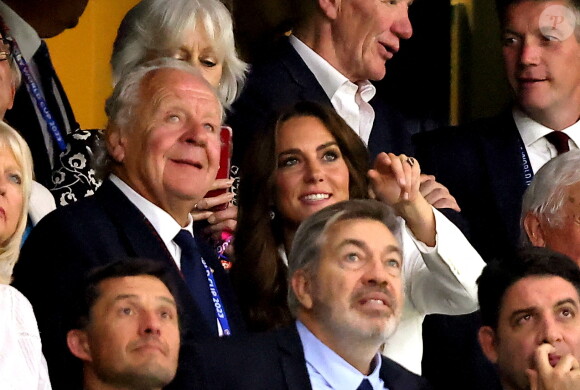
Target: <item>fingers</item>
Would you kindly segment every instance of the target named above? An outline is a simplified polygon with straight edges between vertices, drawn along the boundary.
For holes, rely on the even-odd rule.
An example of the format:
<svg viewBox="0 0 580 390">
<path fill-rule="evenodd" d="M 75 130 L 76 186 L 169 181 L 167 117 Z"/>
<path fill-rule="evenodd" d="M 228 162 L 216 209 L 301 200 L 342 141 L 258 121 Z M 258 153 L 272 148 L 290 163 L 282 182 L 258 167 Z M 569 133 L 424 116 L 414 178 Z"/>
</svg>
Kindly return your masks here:
<svg viewBox="0 0 580 390">
<path fill-rule="evenodd" d="M 434 180 L 434 177 L 430 175 L 424 175 L 422 174 L 420 178 L 420 186 L 419 191 L 427 201 L 431 205 L 436 208 L 449 208 L 459 212 L 461 210 L 455 198 L 451 195 L 446 187 Z"/>
<path fill-rule="evenodd" d="M 220 236 L 223 231 L 227 231 L 232 232 L 236 230 L 237 224 L 237 214 L 238 208 L 235 206 L 231 206 L 223 210 L 214 212 L 207 219 L 209 223 L 209 226 L 205 228 L 205 232 L 210 235 L 215 239 L 220 239 Z"/>
<path fill-rule="evenodd" d="M 532 369 L 526 369 L 526 374 L 528 378 L 530 385 L 530 390 L 539 390 L 538 379 L 538 372 Z"/>
<path fill-rule="evenodd" d="M 234 183 L 234 179 L 216 179 L 212 184 L 211 189 L 210 187 L 209 191 L 213 190 L 224 189 L 229 189 L 232 185 Z"/>
<path fill-rule="evenodd" d="M 537 371 L 540 376 L 544 376 L 553 369 L 549 362 L 549 353 L 553 352 L 556 350 L 551 344 L 545 343 L 538 347 L 534 353 L 534 359 Z"/>
<path fill-rule="evenodd" d="M 368 175 L 371 180 L 372 188 L 378 199 L 384 201 L 388 204 L 392 205 L 402 201 L 414 201 L 419 194 L 420 182 L 420 168 L 417 161 L 403 154 L 398 156 L 391 153 L 380 153 L 377 157 L 374 163 L 374 168 L 369 171 Z"/>
<path fill-rule="evenodd" d="M 214 197 L 204 198 L 197 203 L 195 210 L 200 211 L 208 210 L 216 206 L 224 204 L 228 204 L 234 198 L 234 194 L 230 192 L 227 192 Z"/>
</svg>

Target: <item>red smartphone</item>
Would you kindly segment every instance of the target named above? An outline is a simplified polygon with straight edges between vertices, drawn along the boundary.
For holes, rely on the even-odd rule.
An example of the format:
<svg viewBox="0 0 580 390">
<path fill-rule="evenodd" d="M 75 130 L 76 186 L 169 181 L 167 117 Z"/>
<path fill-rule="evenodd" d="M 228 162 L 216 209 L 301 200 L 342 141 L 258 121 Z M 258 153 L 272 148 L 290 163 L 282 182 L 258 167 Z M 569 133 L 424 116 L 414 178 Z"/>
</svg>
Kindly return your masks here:
<svg viewBox="0 0 580 390">
<path fill-rule="evenodd" d="M 230 172 L 230 162 L 232 150 L 232 129 L 228 126 L 222 126 L 220 130 L 220 139 L 221 143 L 220 154 L 220 163 L 216 178 L 217 179 L 228 179 Z M 229 189 L 216 189 L 208 192 L 204 197 L 215 197 L 227 192 Z M 222 210 L 227 208 L 227 203 L 212 207 L 212 211 Z"/>
</svg>

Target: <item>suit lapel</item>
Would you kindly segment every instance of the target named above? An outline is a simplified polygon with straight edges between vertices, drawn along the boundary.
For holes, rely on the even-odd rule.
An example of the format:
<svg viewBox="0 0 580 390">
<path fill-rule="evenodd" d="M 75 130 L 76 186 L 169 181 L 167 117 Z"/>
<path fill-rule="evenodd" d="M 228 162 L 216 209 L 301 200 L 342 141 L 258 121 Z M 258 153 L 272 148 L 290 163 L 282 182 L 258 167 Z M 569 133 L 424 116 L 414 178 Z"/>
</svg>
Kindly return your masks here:
<svg viewBox="0 0 580 390">
<path fill-rule="evenodd" d="M 300 89 L 299 100 L 313 101 L 328 105 L 331 105 L 331 102 L 324 90 L 314 75 L 293 47 L 288 40 L 282 42 L 280 57 L 283 64 L 293 81 Z"/>
<path fill-rule="evenodd" d="M 172 275 L 178 290 L 180 303 L 182 307 L 182 330 L 184 339 L 200 339 L 211 334 L 217 334 L 216 329 L 209 329 L 204 321 L 198 321 L 200 310 L 191 295 L 180 271 L 164 243 L 148 220 L 110 180 L 105 180 L 95 195 L 99 200 L 104 210 L 110 217 L 117 229 L 117 233 L 122 244 L 126 249 L 128 256 L 148 258 L 162 262 L 172 270 Z"/>
<path fill-rule="evenodd" d="M 521 210 L 522 196 L 526 188 L 524 177 L 520 147 L 521 139 L 510 112 L 506 111 L 498 117 L 491 127 L 487 127 L 481 134 L 482 155 L 489 177 L 489 183 L 491 191 L 495 199 L 491 200 L 495 202 L 507 235 L 513 244 L 518 243 L 519 233 L 519 218 Z"/>
<path fill-rule="evenodd" d="M 311 390 L 311 386 L 301 341 L 295 325 L 281 329 L 276 333 L 276 337 L 280 354 L 280 362 L 288 390 Z"/>
</svg>

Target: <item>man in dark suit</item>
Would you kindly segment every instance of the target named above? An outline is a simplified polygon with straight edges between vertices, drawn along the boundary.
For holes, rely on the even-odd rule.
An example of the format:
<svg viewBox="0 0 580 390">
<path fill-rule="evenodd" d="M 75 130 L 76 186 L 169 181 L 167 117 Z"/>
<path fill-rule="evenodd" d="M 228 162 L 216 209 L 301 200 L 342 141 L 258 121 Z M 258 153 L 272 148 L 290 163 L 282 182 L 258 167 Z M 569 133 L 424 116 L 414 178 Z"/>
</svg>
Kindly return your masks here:
<svg viewBox="0 0 580 390">
<path fill-rule="evenodd" d="M 462 211 L 472 244 L 486 261 L 513 251 L 519 244 L 520 231 L 519 220 L 523 193 L 537 170 L 552 158 L 568 149 L 577 149 L 580 144 L 580 28 L 567 14 L 578 15 L 580 8 L 578 0 L 562 2 L 546 0 L 497 0 L 497 6 L 502 32 L 504 65 L 507 77 L 515 95 L 513 107 L 495 117 L 483 119 L 460 127 L 442 129 L 414 136 L 416 155 L 424 172 L 435 176 L 455 197 Z M 494 372 L 481 353 L 475 335 L 480 320 L 476 318 L 446 319 L 425 336 L 424 373 L 438 389 L 463 389 L 488 390 L 498 388 L 499 382 L 493 384 Z M 556 25 L 548 24 L 540 15 L 551 15 L 564 22 Z M 440 355 L 441 348 L 447 348 L 453 360 L 442 361 Z M 448 376 L 444 367 L 455 367 L 459 375 Z"/>
<path fill-rule="evenodd" d="M 98 184 L 90 178 L 88 157 L 86 146 L 95 133 L 78 132 L 79 127 L 66 94 L 52 64 L 47 46 L 43 39 L 53 37 L 68 29 L 76 26 L 89 0 L 2 0 L 0 4 L 0 31 L 12 40 L 12 50 L 22 74 L 22 82 L 16 91 L 13 107 L 5 114 L 5 120 L 21 134 L 30 147 L 33 159 L 36 180 L 51 190 L 57 199 L 57 205 L 64 205 L 92 193 Z"/>
<path fill-rule="evenodd" d="M 297 319 L 296 325 L 269 333 L 255 335 L 243 340 L 228 340 L 223 343 L 196 345 L 192 354 L 190 345 L 183 346 L 197 370 L 195 374 L 203 381 L 199 388 L 212 389 L 276 390 L 329 389 L 351 390 L 364 389 L 416 390 L 429 388 L 425 381 L 379 353 L 380 349 L 397 327 L 403 308 L 402 255 L 400 246 L 395 237 L 398 227 L 393 210 L 380 202 L 372 200 L 352 200 L 331 205 L 310 217 L 298 228 L 288 262 L 290 290 L 288 300 L 291 310 Z"/>
<path fill-rule="evenodd" d="M 456 198 L 468 223 L 474 246 L 486 260 L 513 250 L 518 244 L 521 203 L 523 192 L 539 168 L 553 157 L 568 149 L 577 149 L 580 141 L 580 25 L 574 23 L 569 31 L 544 29 L 541 13 L 560 10 L 561 1 L 497 0 L 504 44 L 503 55 L 507 77 L 516 96 L 513 108 L 497 116 L 459 127 L 438 130 L 415 136 L 416 154 L 424 171 L 434 175 Z M 580 3 L 576 0 L 565 1 L 572 15 L 580 13 Z M 567 138 L 560 144 L 557 138 Z"/>
<path fill-rule="evenodd" d="M 407 118 L 375 95 L 376 89 L 368 80 L 381 80 L 385 75 L 385 63 L 399 50 L 399 41 L 411 37 L 412 30 L 407 11 L 410 1 L 382 2 L 371 0 L 340 0 L 329 4 L 321 0 L 305 0 L 298 2 L 303 12 L 290 37 L 283 40 L 275 52 L 268 56 L 268 61 L 254 65 L 241 96 L 234 104 L 227 121 L 234 130 L 234 163 L 241 162 L 250 142 L 260 139 L 260 133 L 275 113 L 301 100 L 307 100 L 333 106 L 340 115 L 368 146 L 373 158 L 380 152 L 411 153 L 411 135 L 422 130 L 425 124 Z"/>
<path fill-rule="evenodd" d="M 177 60 L 165 59 L 140 68 L 117 84 L 107 104 L 109 123 L 106 133 L 107 160 L 103 169 L 111 174 L 94 196 L 56 211 L 41 221 L 29 236 L 14 274 L 15 286 L 29 298 L 35 310 L 43 339 L 44 352 L 48 362 L 51 379 L 55 388 L 66 388 L 80 379 L 80 372 L 71 368 L 78 367 L 66 352 L 66 312 L 84 275 L 92 268 L 125 256 L 150 258 L 168 265 L 178 281 L 179 297 L 186 309 L 183 316 L 183 339 L 188 340 L 241 332 L 243 325 L 224 270 L 212 251 L 197 236 L 193 238 L 193 224 L 190 213 L 212 185 L 218 169 L 220 144 L 219 138 L 222 110 L 214 91 L 195 68 Z"/>
<path fill-rule="evenodd" d="M 580 307 L 580 270 L 575 262 L 566 256 L 545 248 L 529 248 L 506 260 L 490 262 L 484 270 L 478 282 L 479 288 L 478 293 L 483 325 L 479 330 L 479 341 L 487 357 L 497 366 L 504 390 L 568 390 L 580 388 L 580 318 L 577 314 Z"/>
</svg>

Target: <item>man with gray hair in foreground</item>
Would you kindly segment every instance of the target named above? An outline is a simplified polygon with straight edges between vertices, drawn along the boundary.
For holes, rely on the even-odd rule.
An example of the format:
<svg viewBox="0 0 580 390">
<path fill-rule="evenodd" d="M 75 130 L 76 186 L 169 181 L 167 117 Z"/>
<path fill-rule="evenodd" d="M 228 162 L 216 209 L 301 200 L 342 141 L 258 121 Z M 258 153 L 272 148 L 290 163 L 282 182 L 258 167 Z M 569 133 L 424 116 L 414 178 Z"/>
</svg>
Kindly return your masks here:
<svg viewBox="0 0 580 390">
<path fill-rule="evenodd" d="M 182 316 L 184 340 L 196 340 L 238 333 L 243 326 L 227 276 L 213 250 L 195 235 L 190 212 L 209 190 L 215 179 L 219 163 L 220 140 L 219 135 L 223 110 L 214 90 L 194 67 L 174 59 L 164 59 L 145 64 L 128 75 L 116 85 L 112 97 L 106 102 L 109 121 L 105 135 L 108 160 L 105 169 L 108 176 L 95 195 L 51 213 L 34 228 L 22 250 L 20 260 L 14 270 L 15 285 L 31 302 L 37 316 L 52 383 L 56 389 L 81 388 L 81 366 L 68 353 L 64 319 L 84 276 L 94 267 L 104 265 L 119 257 L 139 257 L 148 258 L 168 266 L 177 286 L 178 297 L 186 309 Z"/>
<path fill-rule="evenodd" d="M 381 347 L 395 330 L 400 320 L 403 307 L 402 257 L 394 212 L 388 206 L 373 200 L 349 200 L 325 208 L 305 220 L 296 233 L 288 261 L 289 305 L 297 320 L 295 326 L 253 336 L 240 340 L 226 340 L 218 344 L 194 346 L 192 358 L 203 378 L 202 389 L 322 389 L 361 390 L 365 389 L 416 390 L 429 388 L 424 380 L 379 353 Z"/>
<path fill-rule="evenodd" d="M 580 150 L 572 150 L 553 159 L 544 165 L 537 173 L 524 195 L 521 215 L 522 237 L 524 244 L 529 244 L 541 247 L 547 247 L 568 256 L 580 266 Z"/>
</svg>

